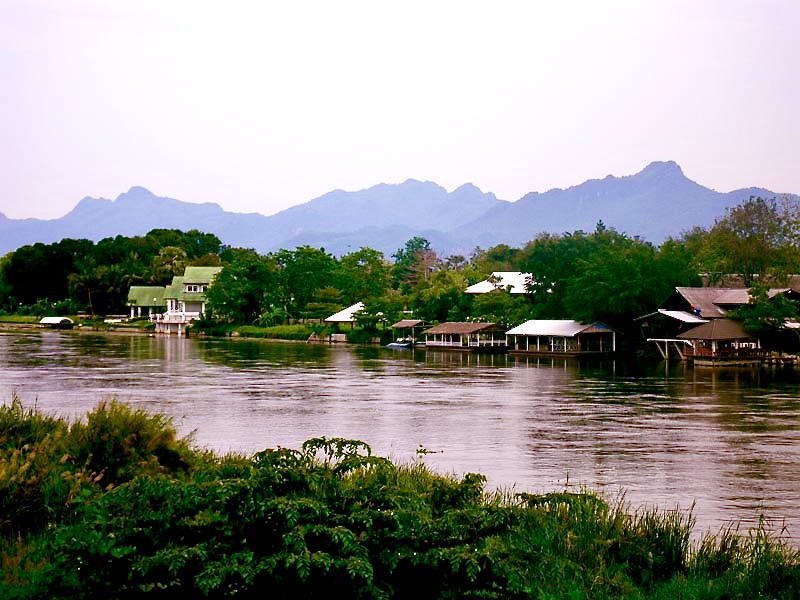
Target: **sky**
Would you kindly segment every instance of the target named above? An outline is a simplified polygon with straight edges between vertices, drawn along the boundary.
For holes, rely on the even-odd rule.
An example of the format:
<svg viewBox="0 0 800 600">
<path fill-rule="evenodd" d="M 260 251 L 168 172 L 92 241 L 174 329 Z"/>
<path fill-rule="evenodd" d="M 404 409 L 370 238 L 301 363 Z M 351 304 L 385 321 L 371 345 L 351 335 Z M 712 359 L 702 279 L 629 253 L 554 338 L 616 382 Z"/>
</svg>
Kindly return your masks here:
<svg viewBox="0 0 800 600">
<path fill-rule="evenodd" d="M 503 1 L 441 0 L 367 1 L 43 0 L 0 1 L 0 210 L 8 218 L 59 218 L 86 196 L 114 199 L 134 185 L 187 202 L 217 202 L 227 211 L 272 214 L 337 189 L 353 191 L 413 179 L 436 182 L 450 191 L 468 182 L 511 202 L 530 192 L 573 186 L 590 179 L 634 174 L 655 160 L 675 160 L 690 179 L 721 192 L 758 185 L 777 193 L 800 193 L 800 53 L 797 49 L 800 3 L 796 0 L 623 0 Z"/>
</svg>

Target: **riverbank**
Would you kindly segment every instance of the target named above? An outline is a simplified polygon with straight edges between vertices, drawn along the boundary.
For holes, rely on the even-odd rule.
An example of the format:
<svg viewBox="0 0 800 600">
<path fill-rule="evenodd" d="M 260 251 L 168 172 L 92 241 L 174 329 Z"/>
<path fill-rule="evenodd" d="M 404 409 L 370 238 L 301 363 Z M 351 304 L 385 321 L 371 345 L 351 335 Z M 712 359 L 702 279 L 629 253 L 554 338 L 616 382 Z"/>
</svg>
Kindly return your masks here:
<svg viewBox="0 0 800 600">
<path fill-rule="evenodd" d="M 0 487 L 5 491 L 4 518 L 0 523 L 1 596 L 8 598 L 134 597 L 148 591 L 158 595 L 273 597 L 448 598 L 472 597 L 635 598 L 791 598 L 800 593 L 800 562 L 797 551 L 761 528 L 740 534 L 730 530 L 689 543 L 693 519 L 679 512 L 649 510 L 629 513 L 623 504 L 610 504 L 594 492 L 533 494 L 486 493 L 483 475 L 437 476 L 418 463 L 402 465 L 372 454 L 368 445 L 357 440 L 315 438 L 296 449 L 265 450 L 251 456 L 221 455 L 192 449 L 190 440 L 179 439 L 169 419 L 113 403 L 101 405 L 79 422 L 45 416 L 15 401 L 0 408 Z"/>
</svg>

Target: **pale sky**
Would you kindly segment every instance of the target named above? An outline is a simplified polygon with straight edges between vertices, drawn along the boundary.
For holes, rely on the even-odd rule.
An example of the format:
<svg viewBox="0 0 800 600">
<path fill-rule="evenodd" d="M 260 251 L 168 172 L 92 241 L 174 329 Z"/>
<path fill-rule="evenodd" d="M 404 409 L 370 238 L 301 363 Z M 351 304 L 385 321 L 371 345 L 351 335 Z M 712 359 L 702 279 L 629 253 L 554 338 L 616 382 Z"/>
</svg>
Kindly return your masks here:
<svg viewBox="0 0 800 600">
<path fill-rule="evenodd" d="M 778 192 L 800 193 L 800 4 L 799 0 L 407 1 L 367 1 L 39 0 L 0 0 L 0 211 L 10 218 L 63 216 L 84 196 L 114 198 L 138 184 L 159 195 L 191 202 L 218 202 L 225 210 L 271 214 L 336 189 L 354 190 L 413 179 L 434 181 L 451 191 L 467 181 L 506 200 L 517 200 L 528 192 L 575 185 L 588 179 L 635 174 L 653 160 L 676 160 L 689 178 L 721 192 L 756 185 Z"/>
</svg>

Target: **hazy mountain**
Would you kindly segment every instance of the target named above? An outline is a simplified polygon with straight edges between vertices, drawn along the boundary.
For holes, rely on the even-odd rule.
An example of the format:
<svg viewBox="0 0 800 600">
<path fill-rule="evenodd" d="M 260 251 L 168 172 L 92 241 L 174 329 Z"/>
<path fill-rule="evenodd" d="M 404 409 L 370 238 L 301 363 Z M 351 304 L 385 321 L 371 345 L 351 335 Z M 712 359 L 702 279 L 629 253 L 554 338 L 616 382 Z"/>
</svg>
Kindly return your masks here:
<svg viewBox="0 0 800 600">
<path fill-rule="evenodd" d="M 760 188 L 751 188 L 725 193 L 719 193 L 689 180 L 675 162 L 653 162 L 636 175 L 620 177 L 609 176 L 600 180 L 591 180 L 565 190 L 554 189 L 544 193 L 529 193 L 517 201 L 490 210 L 479 219 L 454 230 L 459 237 L 473 234 L 474 241 L 483 247 L 504 243 L 514 246 L 523 245 L 541 232 L 560 233 L 578 231 L 592 232 L 600 220 L 609 228 L 659 244 L 669 237 L 676 237 L 695 226 L 710 227 L 717 218 L 723 217 L 727 209 L 743 202 L 753 196 L 772 198 L 780 195 Z"/>
<path fill-rule="evenodd" d="M 578 230 L 592 231 L 601 219 L 607 227 L 657 243 L 697 225 L 708 227 L 728 209 L 755 195 L 770 198 L 780 195 L 757 187 L 722 194 L 689 180 L 675 162 L 656 162 L 634 175 L 591 180 L 565 190 L 556 189 L 543 193 L 530 193 L 515 202 L 506 202 L 467 183 L 450 193 L 436 183 L 408 180 L 398 185 L 382 184 L 356 192 L 337 190 L 271 216 L 227 212 L 215 203 L 197 204 L 156 196 L 143 187 L 134 187 L 114 200 L 83 198 L 70 213 L 56 220 L 9 219 L 0 213 L 0 254 L 34 242 L 52 243 L 64 238 L 84 238 L 96 241 L 106 237 L 142 235 L 155 228 L 195 229 L 216 235 L 226 244 L 265 252 L 307 244 L 340 255 L 368 245 L 390 256 L 414 235 L 424 236 L 439 252 L 467 254 L 477 246 L 488 247 L 501 243 L 520 247 L 541 232 L 560 233 Z"/>
</svg>

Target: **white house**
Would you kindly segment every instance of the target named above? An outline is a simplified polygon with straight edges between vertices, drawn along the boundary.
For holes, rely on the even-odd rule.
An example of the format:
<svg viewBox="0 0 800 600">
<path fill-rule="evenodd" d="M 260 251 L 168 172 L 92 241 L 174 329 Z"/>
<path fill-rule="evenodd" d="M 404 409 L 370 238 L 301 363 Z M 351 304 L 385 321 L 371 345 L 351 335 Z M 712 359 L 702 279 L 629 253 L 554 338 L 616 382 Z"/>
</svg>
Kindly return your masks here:
<svg viewBox="0 0 800 600">
<path fill-rule="evenodd" d="M 186 268 L 183 276 L 175 276 L 171 284 L 165 288 L 164 297 L 166 304 L 166 312 L 159 314 L 151 314 L 150 319 L 156 323 L 156 333 L 172 333 L 183 335 L 188 324 L 192 321 L 200 318 L 206 312 L 206 291 L 216 275 L 220 272 L 223 267 L 191 266 Z"/>
</svg>

